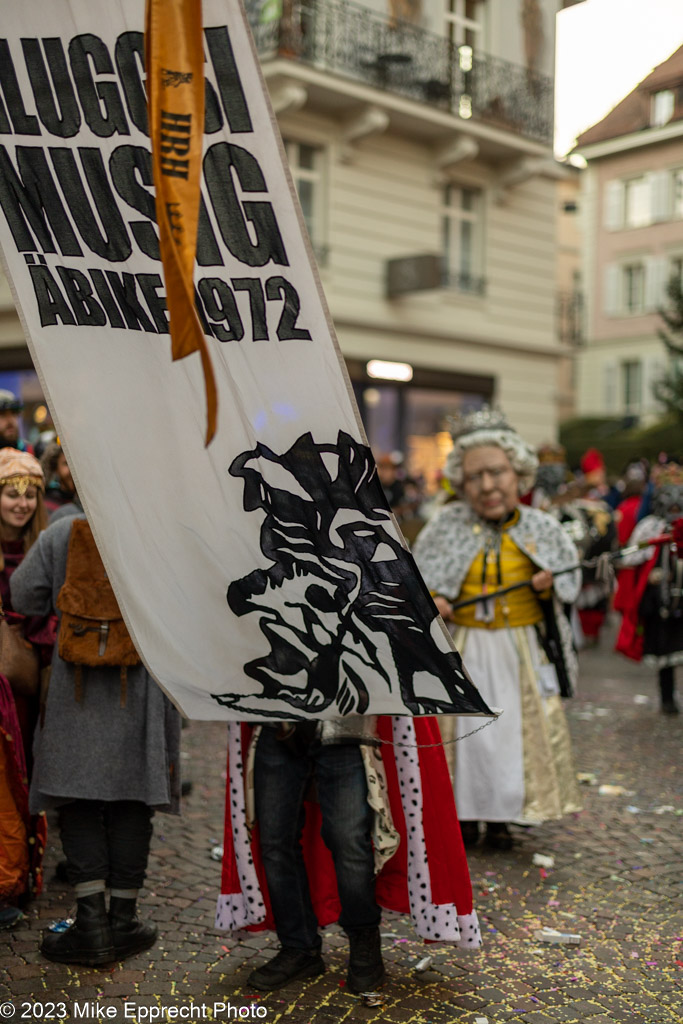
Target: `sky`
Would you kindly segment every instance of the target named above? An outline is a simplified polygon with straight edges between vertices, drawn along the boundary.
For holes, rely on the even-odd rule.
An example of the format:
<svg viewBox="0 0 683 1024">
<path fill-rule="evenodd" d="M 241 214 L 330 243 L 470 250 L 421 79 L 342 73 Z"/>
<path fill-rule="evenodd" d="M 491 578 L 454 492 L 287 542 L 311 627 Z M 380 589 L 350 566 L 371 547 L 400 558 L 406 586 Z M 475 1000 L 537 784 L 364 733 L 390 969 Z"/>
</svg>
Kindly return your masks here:
<svg viewBox="0 0 683 1024">
<path fill-rule="evenodd" d="M 599 121 L 655 67 L 683 44 L 683 0 L 586 0 L 559 13 L 557 20 L 556 66 L 556 119 L 555 152 L 561 157 L 570 149 L 577 134 Z"/>
</svg>

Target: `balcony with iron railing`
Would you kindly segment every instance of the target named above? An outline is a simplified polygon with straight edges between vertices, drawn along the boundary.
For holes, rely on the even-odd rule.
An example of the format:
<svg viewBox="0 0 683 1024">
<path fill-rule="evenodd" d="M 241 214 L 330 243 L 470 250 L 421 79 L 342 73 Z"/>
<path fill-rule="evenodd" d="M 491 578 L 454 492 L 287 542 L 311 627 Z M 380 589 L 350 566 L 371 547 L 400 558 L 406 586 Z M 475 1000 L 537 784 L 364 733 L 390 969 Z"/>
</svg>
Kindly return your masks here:
<svg viewBox="0 0 683 1024">
<path fill-rule="evenodd" d="M 260 20 L 258 11 L 251 9 L 251 27 L 262 63 L 277 58 L 288 58 L 449 112 L 465 121 L 474 119 L 548 145 L 552 145 L 553 125 L 553 78 L 455 43 L 448 39 L 404 22 L 388 19 L 350 0 L 283 0 L 281 17 L 267 21 Z"/>
</svg>

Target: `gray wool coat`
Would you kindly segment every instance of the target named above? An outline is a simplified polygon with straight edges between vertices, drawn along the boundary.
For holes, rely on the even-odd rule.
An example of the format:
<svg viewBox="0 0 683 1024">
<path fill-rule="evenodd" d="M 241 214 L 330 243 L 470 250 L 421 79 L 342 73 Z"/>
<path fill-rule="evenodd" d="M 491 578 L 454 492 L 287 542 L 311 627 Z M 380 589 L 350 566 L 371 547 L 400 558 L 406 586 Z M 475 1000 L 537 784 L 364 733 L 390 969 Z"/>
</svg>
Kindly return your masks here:
<svg viewBox="0 0 683 1024">
<path fill-rule="evenodd" d="M 74 666 L 61 660 L 56 642 L 43 724 L 37 726 L 34 741 L 34 767 L 30 790 L 30 809 L 32 814 L 77 799 L 110 801 L 135 800 L 164 811 L 177 812 L 179 804 L 179 775 L 180 715 L 142 665 L 129 668 L 125 707 L 121 707 L 120 668 L 100 668 L 83 667 L 83 696 L 80 702 L 75 699 Z M 12 608 L 26 615 L 46 615 L 56 609 L 56 600 L 65 579 L 68 547 L 73 515 L 53 523 L 39 537 L 11 578 Z"/>
</svg>

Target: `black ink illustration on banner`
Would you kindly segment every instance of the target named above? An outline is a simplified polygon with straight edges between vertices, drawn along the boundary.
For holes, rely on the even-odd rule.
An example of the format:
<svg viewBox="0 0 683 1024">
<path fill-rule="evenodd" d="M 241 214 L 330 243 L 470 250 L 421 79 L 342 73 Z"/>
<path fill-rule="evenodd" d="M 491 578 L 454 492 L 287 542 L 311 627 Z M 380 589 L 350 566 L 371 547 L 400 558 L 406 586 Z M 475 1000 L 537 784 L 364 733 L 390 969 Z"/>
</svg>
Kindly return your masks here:
<svg viewBox="0 0 683 1024">
<path fill-rule="evenodd" d="M 258 716 L 301 719 L 328 714 L 361 714 L 371 709 L 371 698 L 392 696 L 409 714 L 460 713 L 490 713 L 468 678 L 457 653 L 435 639 L 436 609 L 411 556 L 396 536 L 370 450 L 341 430 L 336 443 L 315 443 L 310 432 L 303 435 L 281 456 L 263 444 L 236 457 L 229 473 L 244 480 L 244 507 L 247 512 L 265 514 L 260 530 L 260 549 L 268 564 L 231 583 L 227 593 L 228 606 L 236 616 L 256 615 L 271 650 L 243 666 L 245 675 L 259 684 L 259 691 L 249 696 L 234 693 L 212 694 L 218 702 L 234 710 Z"/>
</svg>

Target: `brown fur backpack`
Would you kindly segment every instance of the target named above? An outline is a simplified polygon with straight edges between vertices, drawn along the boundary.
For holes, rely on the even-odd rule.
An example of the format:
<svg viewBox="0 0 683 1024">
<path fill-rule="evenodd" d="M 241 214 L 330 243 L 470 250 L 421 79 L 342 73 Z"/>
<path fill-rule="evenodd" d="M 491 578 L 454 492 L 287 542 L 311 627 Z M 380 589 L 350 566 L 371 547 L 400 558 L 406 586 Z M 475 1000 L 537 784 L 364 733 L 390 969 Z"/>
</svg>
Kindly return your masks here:
<svg viewBox="0 0 683 1024">
<path fill-rule="evenodd" d="M 75 665 L 75 693 L 77 701 L 82 699 L 82 667 L 121 667 L 121 707 L 126 704 L 127 667 L 139 664 L 140 660 L 122 616 L 87 520 L 77 518 L 72 525 L 67 558 L 66 577 L 57 599 L 57 607 L 62 613 L 59 641 L 59 655 L 65 661 Z"/>
</svg>

